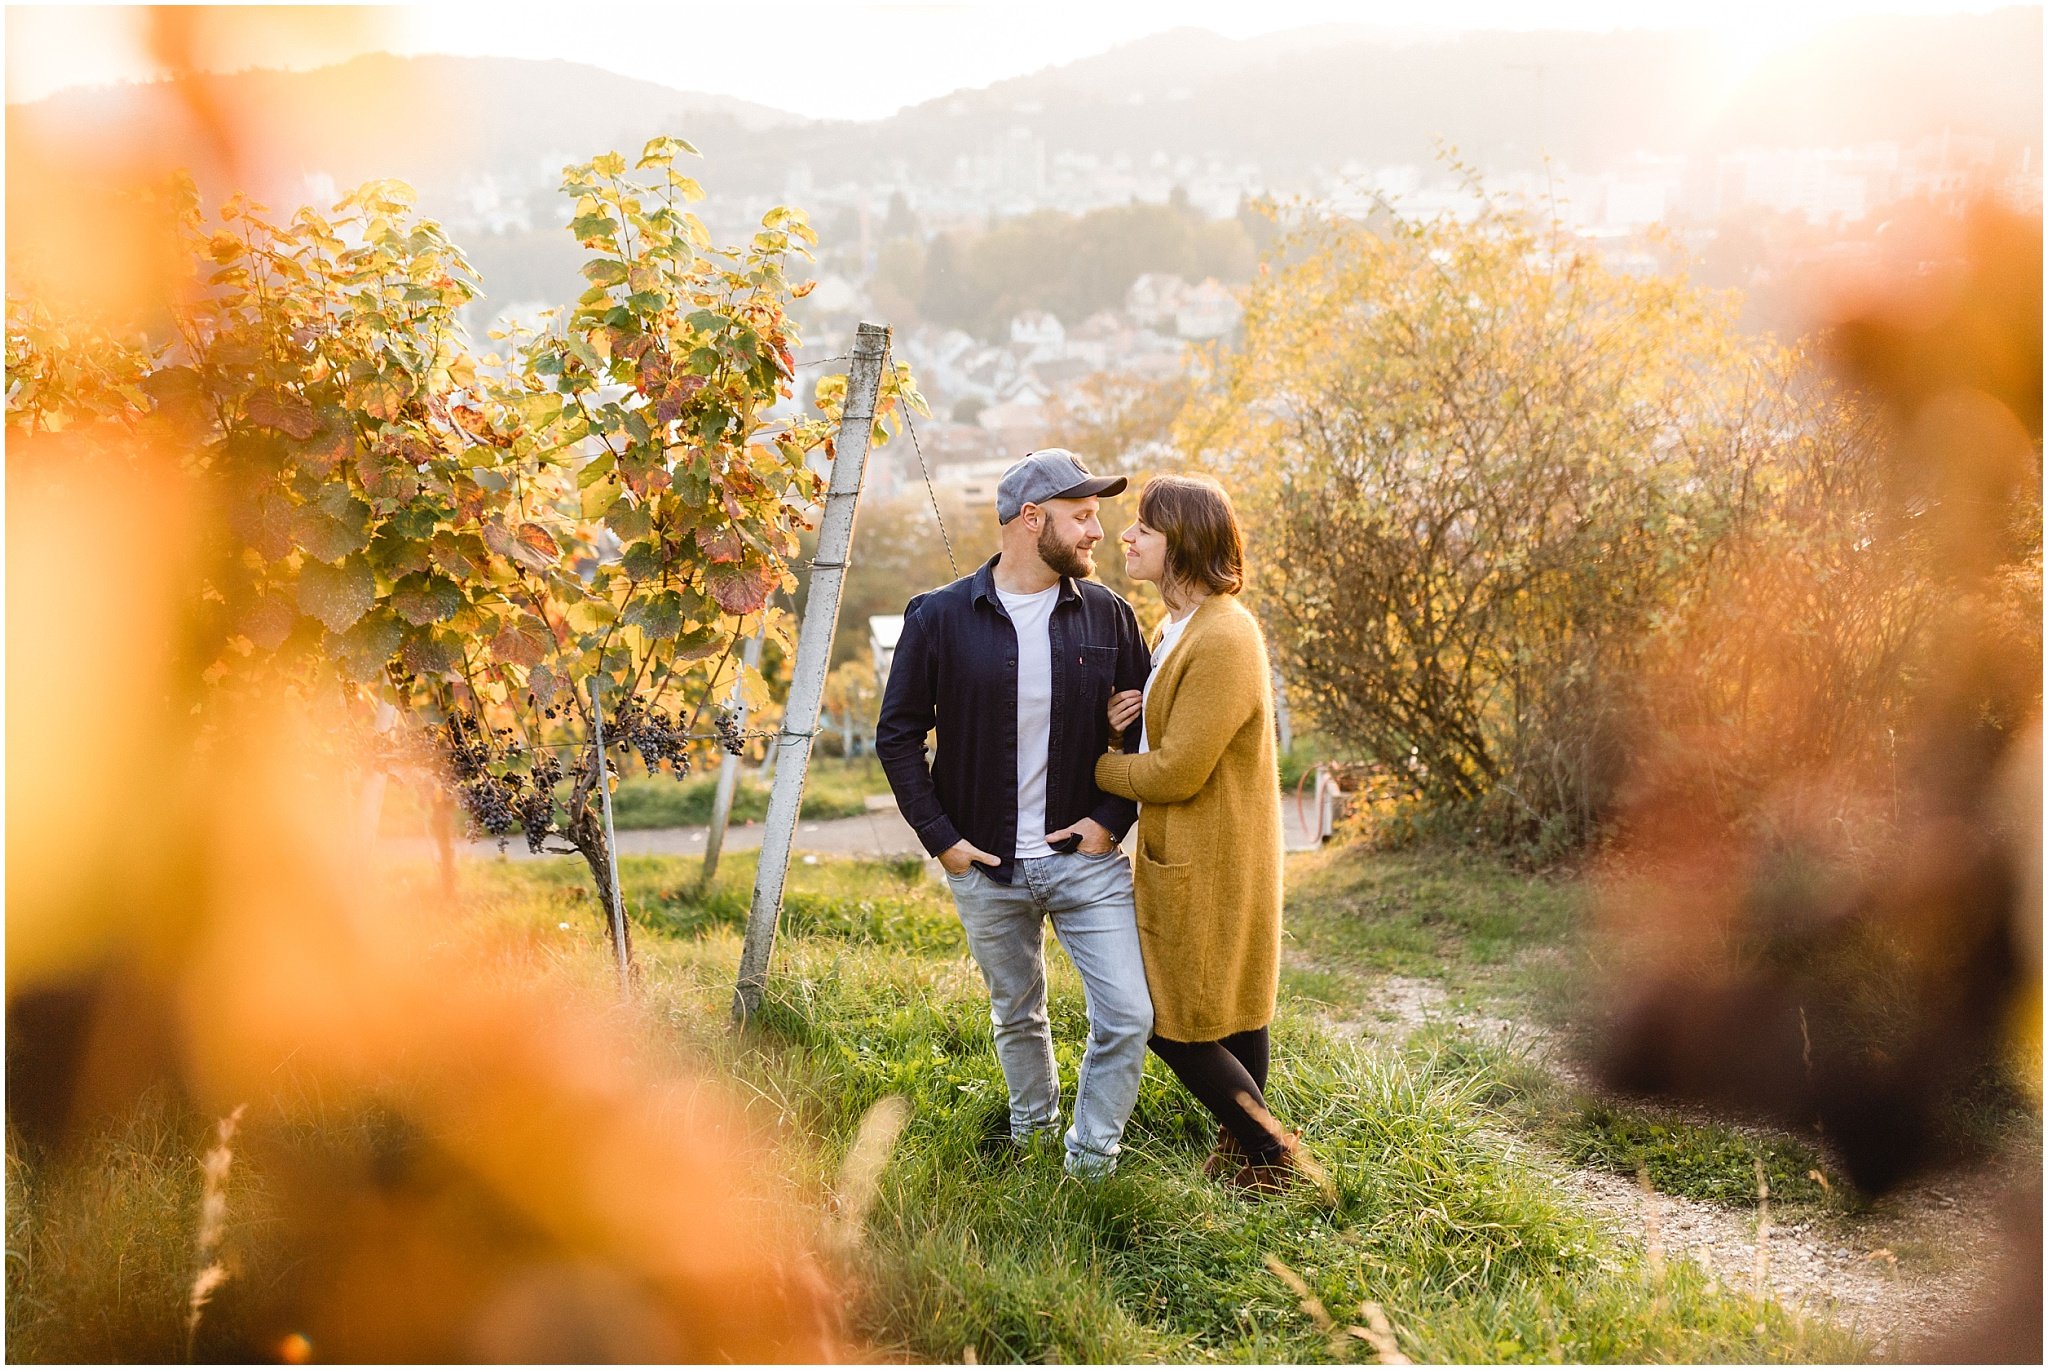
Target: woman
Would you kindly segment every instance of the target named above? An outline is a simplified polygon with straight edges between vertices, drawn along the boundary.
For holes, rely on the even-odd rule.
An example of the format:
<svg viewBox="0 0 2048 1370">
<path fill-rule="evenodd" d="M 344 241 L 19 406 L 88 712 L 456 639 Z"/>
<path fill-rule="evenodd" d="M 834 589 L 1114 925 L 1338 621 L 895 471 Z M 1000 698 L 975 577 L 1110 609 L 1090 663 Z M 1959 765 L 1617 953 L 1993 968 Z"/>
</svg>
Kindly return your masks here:
<svg viewBox="0 0 2048 1370">
<path fill-rule="evenodd" d="M 1129 577 L 1158 584 L 1167 609 L 1144 692 L 1127 690 L 1110 701 L 1110 725 L 1121 732 L 1143 709 L 1144 729 L 1138 753 L 1113 751 L 1097 760 L 1096 780 L 1104 791 L 1141 801 L 1135 875 L 1138 931 L 1156 1016 L 1151 1047 L 1219 1121 L 1218 1143 L 1203 1172 L 1251 1191 L 1278 1192 L 1299 1172 L 1298 1137 L 1282 1131 L 1265 1106 L 1270 1031 L 1277 993 L 1283 845 L 1269 663 L 1259 626 L 1235 598 L 1243 583 L 1243 541 L 1234 510 L 1220 484 L 1204 478 L 1168 476 L 1152 479 L 1140 497 L 1137 520 L 1121 535 Z"/>
</svg>

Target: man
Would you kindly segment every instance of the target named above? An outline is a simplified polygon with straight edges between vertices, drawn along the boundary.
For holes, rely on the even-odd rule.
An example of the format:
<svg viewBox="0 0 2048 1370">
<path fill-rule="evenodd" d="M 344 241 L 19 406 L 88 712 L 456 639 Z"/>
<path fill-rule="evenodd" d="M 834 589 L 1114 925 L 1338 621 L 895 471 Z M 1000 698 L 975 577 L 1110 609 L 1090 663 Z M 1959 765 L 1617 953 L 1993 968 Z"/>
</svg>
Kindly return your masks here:
<svg viewBox="0 0 2048 1370">
<path fill-rule="evenodd" d="M 1107 701 L 1113 692 L 1141 688 L 1150 664 L 1134 614 L 1118 595 L 1092 580 L 1092 547 L 1102 539 L 1099 497 L 1124 490 L 1124 478 L 1094 478 L 1070 451 L 1045 448 L 1007 470 L 996 491 L 1001 551 L 976 572 L 910 601 L 888 679 L 874 743 L 903 815 L 944 868 L 969 945 L 989 987 L 996 1050 L 1008 1085 L 1011 1141 L 1021 1144 L 1059 1124 L 1059 1085 L 1047 1015 L 1043 931 L 1047 919 L 1082 977 L 1091 1025 L 1064 1147 L 1068 1172 L 1091 1177 L 1114 1169 L 1123 1129 L 1138 1093 L 1152 1014 L 1136 930 L 1131 870 L 1117 845 L 1135 818 L 1136 805 L 1096 789 L 1093 765 L 1108 743 Z M 926 735 L 937 726 L 936 752 L 927 766 Z"/>
</svg>

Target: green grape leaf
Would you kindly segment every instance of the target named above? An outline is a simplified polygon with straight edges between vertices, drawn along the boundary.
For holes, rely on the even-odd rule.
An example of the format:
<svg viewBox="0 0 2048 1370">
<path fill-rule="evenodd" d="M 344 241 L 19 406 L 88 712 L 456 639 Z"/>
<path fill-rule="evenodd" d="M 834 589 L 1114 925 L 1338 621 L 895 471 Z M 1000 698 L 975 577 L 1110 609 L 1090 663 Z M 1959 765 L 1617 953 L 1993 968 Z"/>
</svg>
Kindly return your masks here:
<svg viewBox="0 0 2048 1370">
<path fill-rule="evenodd" d="M 325 562 L 337 562 L 368 547 L 370 540 L 368 528 L 370 508 L 359 501 L 351 501 L 355 507 L 340 515 L 331 514 L 317 506 L 308 506 L 299 510 L 293 521 L 292 540 L 313 558 Z"/>
<path fill-rule="evenodd" d="M 289 638 L 299 619 L 298 608 L 290 601 L 280 596 L 266 595 L 251 602 L 237 619 L 237 631 L 261 651 L 276 651 Z"/>
<path fill-rule="evenodd" d="M 659 573 L 660 567 L 659 553 L 653 543 L 644 540 L 634 542 L 625 548 L 622 560 L 623 569 L 630 578 L 637 580 L 649 579 Z"/>
<path fill-rule="evenodd" d="M 654 639 L 673 639 L 681 632 L 683 620 L 680 596 L 672 589 L 655 594 L 637 596 L 627 604 L 622 617 L 625 622 L 639 627 Z"/>
<path fill-rule="evenodd" d="M 379 608 L 370 613 L 343 634 L 329 636 L 326 648 L 328 654 L 349 679 L 362 683 L 372 683 L 382 676 L 384 668 L 398 648 L 404 633 L 403 625 L 387 610 Z"/>
<path fill-rule="evenodd" d="M 407 633 L 399 657 L 407 669 L 420 676 L 439 676 L 452 670 L 461 663 L 463 655 L 461 639 L 451 634 L 438 632 L 428 628 L 419 628 Z"/>
<path fill-rule="evenodd" d="M 376 597 L 376 579 L 368 561 L 359 556 L 352 556 L 337 566 L 329 566 L 317 561 L 309 561 L 302 567 L 298 584 L 299 607 L 322 622 L 332 632 L 341 634 L 371 609 Z"/>
<path fill-rule="evenodd" d="M 394 587 L 391 598 L 391 606 L 398 616 L 416 626 L 442 622 L 452 617 L 464 607 L 465 599 L 460 587 L 453 581 L 437 575 L 416 573 L 402 577 Z"/>
</svg>

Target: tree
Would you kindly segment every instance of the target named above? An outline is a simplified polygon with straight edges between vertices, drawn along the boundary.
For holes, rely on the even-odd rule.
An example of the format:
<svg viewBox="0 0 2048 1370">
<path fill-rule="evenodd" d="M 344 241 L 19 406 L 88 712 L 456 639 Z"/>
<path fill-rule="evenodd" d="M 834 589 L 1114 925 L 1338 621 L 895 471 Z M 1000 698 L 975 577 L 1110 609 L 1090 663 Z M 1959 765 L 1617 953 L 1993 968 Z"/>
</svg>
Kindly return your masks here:
<svg viewBox="0 0 2048 1370">
<path fill-rule="evenodd" d="M 738 637 L 762 624 L 786 642 L 791 621 L 769 605 L 773 590 L 795 588 L 789 563 L 822 480 L 810 465 L 844 399 L 843 377 L 819 383 L 823 420 L 776 421 L 772 410 L 793 398 L 793 334 L 785 305 L 809 289 L 783 273 L 816 240 L 797 210 L 774 208 L 746 246 L 720 251 L 688 205 L 702 192 L 675 168 L 682 140 L 654 138 L 631 171 L 618 153 L 567 169 L 588 290 L 540 332 L 509 337 L 504 355 L 472 352 L 454 314 L 477 293 L 475 274 L 436 226 L 412 217 L 409 189 L 374 182 L 341 201 L 334 219 L 303 209 L 282 225 L 237 199 L 209 229 L 188 186 L 172 197 L 195 273 L 155 334 L 133 319 L 89 332 L 57 321 L 31 288 L 8 298 L 9 427 L 24 434 L 88 424 L 174 437 L 196 496 L 223 508 L 234 538 L 214 548 L 206 578 L 209 627 L 195 657 L 218 691 L 252 678 L 345 698 L 366 723 L 382 704 L 412 722 L 413 756 L 449 781 L 480 828 L 501 838 L 519 828 L 537 851 L 554 834 L 585 859 L 608 910 L 607 855 L 593 800 L 614 769 L 595 749 L 591 689 L 602 695 L 610 748 L 679 775 L 688 769 L 706 702 L 719 692 Z M 891 376 L 885 406 L 915 393 L 901 370 Z"/>
<path fill-rule="evenodd" d="M 1309 214 L 1286 236 L 1252 292 L 1243 344 L 1180 422 L 1178 443 L 1230 480 L 1248 514 L 1255 599 L 1284 664 L 1324 729 L 1438 817 L 1553 854 L 1588 836 L 1610 810 L 1642 708 L 1644 673 L 1669 666 L 1706 584 L 1741 567 L 1745 549 L 1805 539 L 1812 564 L 1837 569 L 1840 587 L 1896 583 L 1885 567 L 1910 551 L 1905 535 L 1877 520 L 1868 492 L 1871 457 L 1854 412 L 1804 374 L 1799 356 L 1736 330 L 1737 300 L 1670 279 L 1612 273 L 1556 232 L 1492 200 L 1476 221 L 1368 225 Z M 1920 608 L 1910 591 L 1845 602 L 1795 592 L 1774 593 L 1807 629 L 1840 639 L 1834 669 L 1845 690 L 1866 692 L 1898 658 Z"/>
</svg>

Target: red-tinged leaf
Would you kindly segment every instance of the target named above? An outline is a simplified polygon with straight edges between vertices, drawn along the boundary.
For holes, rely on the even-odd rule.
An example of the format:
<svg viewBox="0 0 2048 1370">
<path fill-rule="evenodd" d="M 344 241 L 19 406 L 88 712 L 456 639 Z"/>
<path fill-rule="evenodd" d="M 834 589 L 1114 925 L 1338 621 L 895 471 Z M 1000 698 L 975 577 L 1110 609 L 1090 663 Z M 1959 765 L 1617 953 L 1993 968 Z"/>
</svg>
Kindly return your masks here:
<svg viewBox="0 0 2048 1370">
<path fill-rule="evenodd" d="M 499 661 L 522 666 L 538 668 L 554 644 L 553 636 L 545 624 L 530 615 L 522 615 L 505 623 L 491 643 L 491 654 Z"/>
<path fill-rule="evenodd" d="M 741 560 L 745 549 L 737 530 L 728 524 L 715 529 L 707 527 L 697 529 L 695 535 L 696 542 L 713 563 L 724 564 Z"/>
<path fill-rule="evenodd" d="M 385 453 L 365 451 L 359 454 L 356 462 L 357 472 L 366 493 L 374 499 L 405 503 L 418 493 L 418 474 L 415 467 L 402 457 Z"/>
<path fill-rule="evenodd" d="M 513 535 L 511 548 L 507 554 L 512 560 L 532 570 L 539 571 L 554 565 L 562 554 L 559 545 L 546 529 L 535 523 L 527 522 L 521 524 Z"/>
<path fill-rule="evenodd" d="M 301 464 L 323 478 L 353 457 L 356 443 L 353 426 L 343 410 L 329 406 L 316 411 L 314 428 L 300 440 L 295 440 L 291 447 Z"/>
<path fill-rule="evenodd" d="M 554 703 L 561 679 L 544 665 L 534 665 L 527 675 L 527 688 L 533 694 L 538 705 L 544 708 L 550 706 Z"/>
<path fill-rule="evenodd" d="M 706 384 L 706 378 L 691 373 L 671 379 L 655 397 L 652 404 L 652 412 L 658 421 L 665 424 L 675 421 L 682 413 L 690 401 Z"/>
<path fill-rule="evenodd" d="M 515 540 L 512 532 L 502 520 L 494 516 L 483 524 L 481 531 L 482 540 L 489 551 L 511 560 Z"/>
<path fill-rule="evenodd" d="M 706 588 L 725 613 L 737 615 L 753 613 L 763 607 L 779 579 L 769 567 L 740 563 L 713 564 L 706 569 Z"/>
<path fill-rule="evenodd" d="M 817 287 L 818 283 L 816 279 L 808 279 L 791 288 L 790 294 L 793 298 L 800 299 L 807 297 Z"/>
<path fill-rule="evenodd" d="M 478 439 L 489 440 L 493 435 L 488 418 L 481 410 L 471 406 L 458 404 L 451 407 L 450 415 L 455 424 L 463 431 Z"/>
<path fill-rule="evenodd" d="M 312 405 L 302 397 L 289 392 L 263 391 L 251 397 L 245 407 L 249 421 L 299 440 L 309 439 L 320 429 L 320 420 Z"/>
<path fill-rule="evenodd" d="M 477 575 L 485 561 L 484 549 L 473 535 L 459 535 L 446 531 L 435 534 L 432 541 L 431 554 L 433 562 L 450 575 L 459 580 L 469 579 Z"/>
</svg>

